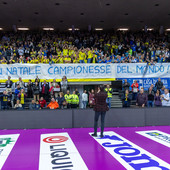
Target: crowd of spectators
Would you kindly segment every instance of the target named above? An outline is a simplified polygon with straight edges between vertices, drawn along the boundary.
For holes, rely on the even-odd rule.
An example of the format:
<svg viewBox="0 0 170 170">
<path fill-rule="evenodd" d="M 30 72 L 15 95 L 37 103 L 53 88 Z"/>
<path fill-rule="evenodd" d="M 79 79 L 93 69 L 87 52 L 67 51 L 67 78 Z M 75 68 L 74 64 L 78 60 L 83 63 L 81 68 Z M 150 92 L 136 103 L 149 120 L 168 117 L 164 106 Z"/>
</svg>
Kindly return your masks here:
<svg viewBox="0 0 170 170">
<path fill-rule="evenodd" d="M 98 33 L 94 32 L 90 33 L 78 32 L 74 33 L 66 33 L 44 32 L 25 32 L 23 33 L 20 32 L 16 33 L 2 33 L 0 43 L 0 64 L 27 63 L 33 64 L 42 63 L 46 64 L 61 63 L 109 63 L 141 63 L 146 62 L 151 64 L 170 62 L 170 53 L 167 38 L 165 35 L 160 36 L 158 33 L 149 32 L 149 33 L 142 32 L 134 33 L 127 32 L 127 33 L 118 32 L 116 33 Z"/>
<path fill-rule="evenodd" d="M 129 84 L 125 78 L 125 80 L 123 84 L 123 87 L 124 93 L 122 97 L 124 107 L 130 107 L 131 102 L 132 100 L 136 101 L 136 106 L 143 107 L 155 107 L 166 106 L 170 106 L 170 98 L 169 89 L 166 89 L 162 82 L 160 78 L 159 78 L 155 85 L 151 84 L 151 85 L 148 90 L 149 91 L 144 91 L 144 89 L 142 86 L 139 90 L 139 85 L 136 80 L 134 82 L 131 86 L 130 83 Z M 130 86 L 132 90 L 130 94 Z"/>
</svg>

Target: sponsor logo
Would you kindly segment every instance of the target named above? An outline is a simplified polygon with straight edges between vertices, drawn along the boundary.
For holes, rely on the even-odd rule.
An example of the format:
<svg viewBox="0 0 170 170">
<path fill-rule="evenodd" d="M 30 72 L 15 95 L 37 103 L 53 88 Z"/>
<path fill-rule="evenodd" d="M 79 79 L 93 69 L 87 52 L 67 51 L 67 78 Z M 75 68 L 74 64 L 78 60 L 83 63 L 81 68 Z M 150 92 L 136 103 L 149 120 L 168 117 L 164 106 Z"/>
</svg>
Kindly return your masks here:
<svg viewBox="0 0 170 170">
<path fill-rule="evenodd" d="M 152 154 L 138 146 L 126 139 L 114 132 L 110 131 L 111 132 L 105 132 L 105 134 L 104 138 L 93 138 L 102 146 L 116 159 L 127 169 L 130 170 L 146 170 L 144 169 L 151 170 L 156 170 L 160 169 L 165 170 L 170 170 L 170 165 Z"/>
<path fill-rule="evenodd" d="M 2 168 L 5 162 L 14 146 L 19 136 L 19 134 L 14 134 L 10 135 L 0 135 L 0 169 Z"/>
<path fill-rule="evenodd" d="M 157 130 L 151 130 L 149 131 L 139 131 L 135 132 L 137 133 L 156 142 L 157 142 L 168 147 L 170 147 L 170 134 L 165 133 Z"/>
<path fill-rule="evenodd" d="M 81 169 L 86 170 L 88 169 L 71 139 L 68 133 L 56 133 L 54 134 L 42 134 L 41 136 L 40 153 L 39 166 L 39 170 L 51 170 L 55 169 L 66 170 L 79 170 Z"/>
</svg>

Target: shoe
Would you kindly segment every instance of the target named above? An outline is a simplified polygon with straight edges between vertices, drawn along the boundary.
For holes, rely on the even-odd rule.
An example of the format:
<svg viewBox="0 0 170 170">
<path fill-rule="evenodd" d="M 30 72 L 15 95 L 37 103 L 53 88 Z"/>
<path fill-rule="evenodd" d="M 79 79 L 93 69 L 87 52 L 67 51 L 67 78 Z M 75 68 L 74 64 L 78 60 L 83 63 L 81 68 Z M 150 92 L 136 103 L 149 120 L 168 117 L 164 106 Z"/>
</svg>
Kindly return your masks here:
<svg viewBox="0 0 170 170">
<path fill-rule="evenodd" d="M 96 137 L 98 136 L 96 135 L 98 134 L 94 133 L 92 134 L 91 135 L 91 136 Z"/>
<path fill-rule="evenodd" d="M 103 138 L 105 136 L 102 134 L 101 133 L 100 138 Z"/>
</svg>

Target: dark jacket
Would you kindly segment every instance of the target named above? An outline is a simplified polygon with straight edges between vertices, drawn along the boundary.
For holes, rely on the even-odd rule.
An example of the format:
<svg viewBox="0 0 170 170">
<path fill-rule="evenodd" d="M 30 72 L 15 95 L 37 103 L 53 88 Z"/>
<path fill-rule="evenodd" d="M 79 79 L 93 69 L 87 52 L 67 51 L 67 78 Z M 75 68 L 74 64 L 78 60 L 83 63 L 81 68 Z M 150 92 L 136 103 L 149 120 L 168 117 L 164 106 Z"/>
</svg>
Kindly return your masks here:
<svg viewBox="0 0 170 170">
<path fill-rule="evenodd" d="M 155 87 L 158 89 L 156 90 L 160 90 L 163 86 L 163 82 L 159 81 L 157 81 L 155 85 Z"/>
<path fill-rule="evenodd" d="M 49 85 L 47 84 L 46 83 L 45 88 L 44 94 L 48 94 L 49 92 Z M 42 92 L 44 84 L 41 86 L 41 92 Z"/>
<path fill-rule="evenodd" d="M 127 81 L 127 83 L 123 83 L 123 86 L 122 84 L 124 91 L 129 90 L 130 85 Z"/>
<path fill-rule="evenodd" d="M 136 103 L 140 106 L 142 106 L 144 103 L 146 106 L 147 102 L 147 96 L 144 92 L 143 94 L 139 93 L 138 92 Z"/>
<path fill-rule="evenodd" d="M 6 84 L 6 88 L 12 88 L 13 82 L 10 80 L 9 82 L 7 79 Z"/>
<path fill-rule="evenodd" d="M 155 94 L 154 100 L 156 101 L 154 102 L 155 106 L 162 106 L 162 104 L 160 96 L 156 96 Z"/>
<path fill-rule="evenodd" d="M 98 92 L 100 93 L 96 93 L 94 97 L 95 101 L 94 111 L 101 112 L 105 112 L 109 110 L 109 109 L 106 102 L 107 96 L 108 95 L 104 92 Z"/>
<path fill-rule="evenodd" d="M 65 97 L 59 97 L 57 98 L 58 102 L 59 105 L 63 105 L 64 100 L 65 102 Z"/>
<path fill-rule="evenodd" d="M 33 87 L 33 91 L 34 95 L 38 95 L 40 92 L 39 85 L 36 86 L 35 84 Z"/>
</svg>

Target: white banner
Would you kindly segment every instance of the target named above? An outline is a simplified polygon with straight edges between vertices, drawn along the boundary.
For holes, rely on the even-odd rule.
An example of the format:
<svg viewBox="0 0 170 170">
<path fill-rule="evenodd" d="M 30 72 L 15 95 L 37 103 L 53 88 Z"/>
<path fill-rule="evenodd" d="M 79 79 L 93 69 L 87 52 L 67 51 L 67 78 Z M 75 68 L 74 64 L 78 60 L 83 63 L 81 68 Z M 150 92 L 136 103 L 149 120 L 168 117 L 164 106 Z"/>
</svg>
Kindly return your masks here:
<svg viewBox="0 0 170 170">
<path fill-rule="evenodd" d="M 169 78 L 170 76 L 170 63 L 166 63 L 160 64 L 159 63 L 155 65 L 148 65 L 144 63 L 138 63 L 134 64 L 134 63 L 125 64 L 121 63 L 122 64 L 116 64 L 116 78 L 159 78 L 157 77 L 164 78 Z"/>
<path fill-rule="evenodd" d="M 114 65 L 106 64 L 51 64 L 53 65 L 47 64 L 13 64 L 9 65 L 5 64 L 1 64 L 0 67 L 0 79 L 7 79 L 8 75 L 12 77 L 12 79 L 19 79 L 17 78 L 21 77 L 24 79 L 33 79 L 37 76 L 37 74 L 40 79 L 60 79 L 64 76 L 68 76 L 66 77 L 70 79 L 85 78 L 114 78 L 115 76 L 115 70 L 113 66 Z"/>
<path fill-rule="evenodd" d="M 157 142 L 170 148 L 170 134 L 165 133 L 157 130 L 152 130 L 148 131 L 139 131 L 135 132 L 137 133 L 156 142 Z"/>
<path fill-rule="evenodd" d="M 69 169 L 80 170 L 80 169 L 84 170 L 88 170 L 88 169 L 71 139 L 68 133 L 54 133 L 50 134 L 43 134 L 41 135 L 40 150 L 39 169 L 39 170 L 43 170 L 62 169 Z"/>
<path fill-rule="evenodd" d="M 19 134 L 12 134 L 10 135 L 0 135 L 0 168 L 1 170 L 5 162 L 13 148 L 19 136 Z"/>
<path fill-rule="evenodd" d="M 125 138 L 116 133 L 112 131 L 107 131 L 109 132 L 105 132 L 105 136 L 102 138 L 93 138 L 105 149 L 118 161 L 128 170 L 145 170 L 143 169 L 151 170 L 155 170 L 159 169 L 170 170 L 170 164 L 164 161 L 150 153 L 137 145 L 131 142 Z"/>
</svg>

